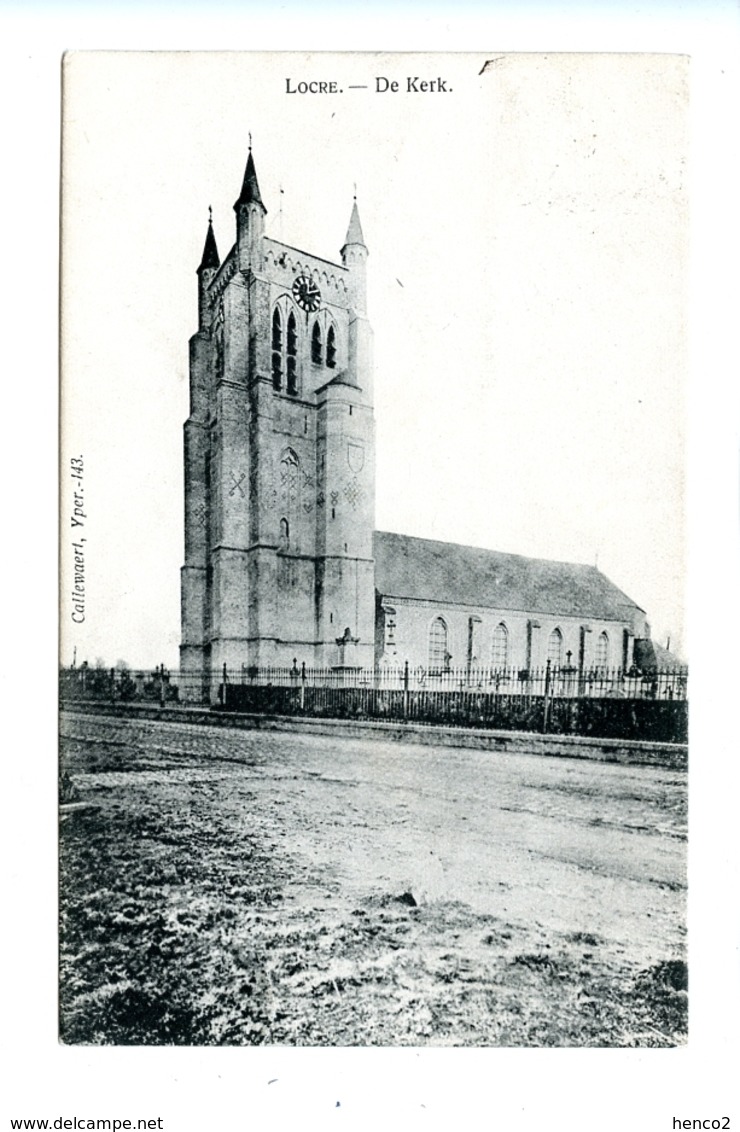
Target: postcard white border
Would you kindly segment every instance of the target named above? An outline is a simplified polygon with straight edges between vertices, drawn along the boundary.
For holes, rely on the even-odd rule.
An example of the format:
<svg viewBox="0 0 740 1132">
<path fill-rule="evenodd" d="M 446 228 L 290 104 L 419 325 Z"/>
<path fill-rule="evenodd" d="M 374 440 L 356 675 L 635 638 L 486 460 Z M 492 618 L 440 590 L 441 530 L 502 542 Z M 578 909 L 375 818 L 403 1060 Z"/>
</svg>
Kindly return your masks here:
<svg viewBox="0 0 740 1132">
<path fill-rule="evenodd" d="M 375 8 L 347 21 L 341 9 L 328 5 L 273 14 L 267 4 L 234 10 L 50 6 L 3 11 L 7 125 L 4 218 L 11 318 L 5 373 L 9 388 L 8 470 L 10 531 L 4 590 L 8 609 L 5 666 L 9 816 L 5 856 L 11 882 L 11 913 L 6 922 L 6 1018 L 7 1116 L 114 1115 L 123 1108 L 163 1116 L 170 1132 L 207 1127 L 323 1127 L 333 1119 L 357 1129 L 384 1123 L 408 1128 L 474 1124 L 511 1129 L 668 1129 L 673 1116 L 729 1116 L 737 1128 L 736 1088 L 738 983 L 737 844 L 737 729 L 730 722 L 734 644 L 738 639 L 738 431 L 737 352 L 738 174 L 735 110 L 738 103 L 737 15 L 732 4 L 649 5 L 636 13 L 615 7 L 488 5 L 485 10 L 393 5 L 393 35 L 388 12 Z M 695 308 L 690 485 L 691 536 L 692 772 L 691 838 L 692 1032 L 688 1049 L 675 1051 L 68 1050 L 56 1045 L 54 765 L 55 533 L 56 284 L 58 196 L 59 62 L 62 50 L 73 47 L 169 48 L 243 46 L 254 48 L 474 49 L 484 42 L 508 50 L 655 50 L 687 52 L 693 56 L 695 135 Z M 21 426 L 32 418 L 33 434 Z"/>
</svg>

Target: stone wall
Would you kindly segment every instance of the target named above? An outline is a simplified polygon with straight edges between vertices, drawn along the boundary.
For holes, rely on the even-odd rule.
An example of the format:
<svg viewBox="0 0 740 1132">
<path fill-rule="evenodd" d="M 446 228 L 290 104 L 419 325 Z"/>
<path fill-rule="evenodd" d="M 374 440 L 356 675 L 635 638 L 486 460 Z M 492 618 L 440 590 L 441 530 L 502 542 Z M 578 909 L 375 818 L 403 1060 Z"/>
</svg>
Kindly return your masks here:
<svg viewBox="0 0 740 1132">
<path fill-rule="evenodd" d="M 439 618 L 443 620 L 447 630 L 449 662 L 452 667 L 462 667 L 469 663 L 486 668 L 494 663 L 493 638 L 496 627 L 503 624 L 506 630 L 507 654 L 504 667 L 519 669 L 540 669 L 546 665 L 550 635 L 558 628 L 562 636 L 561 664 L 588 669 L 600 663 L 609 668 L 629 668 L 632 662 L 633 625 L 631 621 L 620 622 L 491 609 L 486 607 L 450 606 L 434 602 L 416 602 L 384 595 L 378 609 L 376 636 L 383 649 L 377 661 L 395 664 L 409 663 L 412 668 L 429 667 L 430 655 L 429 645 L 432 623 Z M 605 661 L 600 659 L 597 642 L 602 633 L 606 633 L 608 644 Z M 627 656 L 623 655 L 625 630 L 628 634 Z M 580 652 L 583 629 L 583 658 Z"/>
</svg>

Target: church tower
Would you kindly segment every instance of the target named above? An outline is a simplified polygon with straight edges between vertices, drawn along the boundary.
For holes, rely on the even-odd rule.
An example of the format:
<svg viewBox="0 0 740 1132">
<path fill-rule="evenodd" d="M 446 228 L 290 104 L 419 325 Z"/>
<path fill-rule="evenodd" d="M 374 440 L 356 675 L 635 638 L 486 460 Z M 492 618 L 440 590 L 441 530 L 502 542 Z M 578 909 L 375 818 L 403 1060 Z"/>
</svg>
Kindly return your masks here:
<svg viewBox="0 0 740 1132">
<path fill-rule="evenodd" d="M 355 199 L 339 264 L 294 248 L 264 234 L 266 213 L 250 148 L 241 190 L 235 205 L 237 241 L 221 263 L 210 219 L 198 276 L 198 329 L 190 341 L 190 414 L 184 426 L 185 500 L 185 561 L 182 571 L 181 667 L 192 672 L 274 665 L 372 666 L 374 659 L 374 431 L 372 377 L 372 333 L 366 316 L 366 248 Z"/>
</svg>

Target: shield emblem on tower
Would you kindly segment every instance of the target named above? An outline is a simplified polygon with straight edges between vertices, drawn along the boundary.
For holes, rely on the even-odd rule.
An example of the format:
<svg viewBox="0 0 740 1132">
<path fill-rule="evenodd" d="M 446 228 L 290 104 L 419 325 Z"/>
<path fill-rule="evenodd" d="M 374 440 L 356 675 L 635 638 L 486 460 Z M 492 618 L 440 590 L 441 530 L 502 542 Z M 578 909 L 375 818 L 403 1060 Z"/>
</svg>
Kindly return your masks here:
<svg viewBox="0 0 740 1132">
<path fill-rule="evenodd" d="M 365 453 L 364 446 L 361 442 L 355 441 L 349 441 L 347 447 L 347 458 L 350 469 L 355 473 L 359 473 L 362 469 L 364 465 L 364 461 Z"/>
</svg>

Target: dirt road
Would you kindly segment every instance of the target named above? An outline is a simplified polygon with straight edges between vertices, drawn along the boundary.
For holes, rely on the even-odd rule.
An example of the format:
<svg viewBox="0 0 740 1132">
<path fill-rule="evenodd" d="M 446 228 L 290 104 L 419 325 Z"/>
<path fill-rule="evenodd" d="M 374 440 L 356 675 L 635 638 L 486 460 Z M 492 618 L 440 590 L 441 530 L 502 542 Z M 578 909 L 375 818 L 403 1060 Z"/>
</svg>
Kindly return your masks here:
<svg viewBox="0 0 740 1132">
<path fill-rule="evenodd" d="M 62 825 L 62 1033 L 66 1041 L 346 1044 L 672 1044 L 683 1039 L 686 1000 L 684 967 L 686 778 L 681 772 L 487 752 L 119 720 L 71 713 L 62 719 L 63 763 L 87 807 L 74 811 Z"/>
</svg>

